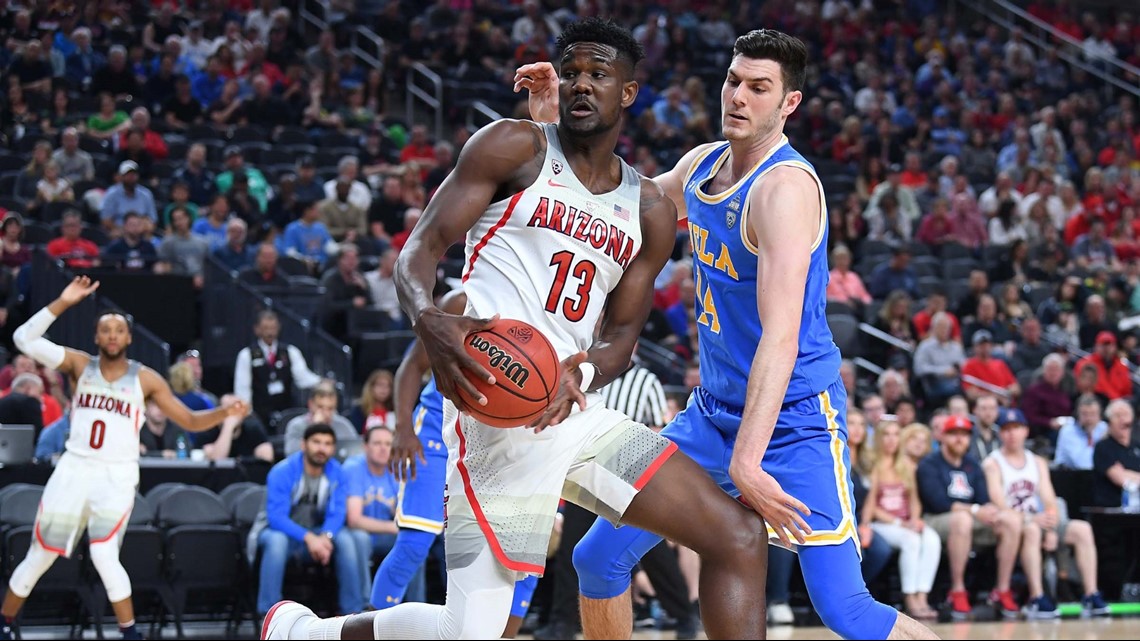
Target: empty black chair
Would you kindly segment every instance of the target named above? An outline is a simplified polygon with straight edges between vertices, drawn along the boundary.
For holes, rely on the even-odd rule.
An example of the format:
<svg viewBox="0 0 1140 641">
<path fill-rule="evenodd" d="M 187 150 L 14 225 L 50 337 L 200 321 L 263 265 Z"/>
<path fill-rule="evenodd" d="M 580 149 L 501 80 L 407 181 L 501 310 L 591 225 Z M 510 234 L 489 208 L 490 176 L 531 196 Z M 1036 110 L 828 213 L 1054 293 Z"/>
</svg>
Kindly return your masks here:
<svg viewBox="0 0 1140 641">
<path fill-rule="evenodd" d="M 218 495 L 226 509 L 232 511 L 233 504 L 242 494 L 252 488 L 263 487 L 255 482 L 244 481 L 231 484 L 225 487 Z"/>
<path fill-rule="evenodd" d="M 231 505 L 231 513 L 233 525 L 237 529 L 243 540 L 257 520 L 260 514 L 265 507 L 266 497 L 266 488 L 261 486 L 247 488 L 238 495 Z"/>
<path fill-rule="evenodd" d="M 844 358 L 853 358 L 861 354 L 860 346 L 859 321 L 854 316 L 829 314 L 826 319 L 832 332 L 834 340 Z"/>
<path fill-rule="evenodd" d="M 23 241 L 30 245 L 45 245 L 56 237 L 54 230 L 48 225 L 39 221 L 31 220 L 25 220 Z"/>
<path fill-rule="evenodd" d="M 12 211 L 23 214 L 27 211 L 27 201 L 19 197 L 8 195 L 0 195 L 0 206 L 8 211 Z"/>
<path fill-rule="evenodd" d="M 136 493 L 135 502 L 128 522 L 128 526 L 150 526 L 155 522 L 156 518 L 154 507 L 150 501 L 143 495 Z"/>
<path fill-rule="evenodd" d="M 157 504 L 156 521 L 166 528 L 172 528 L 183 525 L 221 525 L 229 522 L 229 513 L 220 498 L 210 490 L 196 486 L 185 486 L 176 489 L 167 494 Z"/>
<path fill-rule="evenodd" d="M 373 308 L 353 308 L 348 310 L 347 321 L 347 332 L 349 336 L 355 337 L 367 333 L 381 333 L 390 330 L 392 325 L 392 319 L 387 311 Z"/>
<path fill-rule="evenodd" d="M 153 507 L 157 510 L 157 507 L 167 495 L 183 487 L 188 486 L 184 483 L 178 482 L 168 482 L 157 484 L 146 493 L 146 497 Z"/>
<path fill-rule="evenodd" d="M 247 611 L 252 610 L 247 594 L 249 589 L 243 579 L 247 576 L 241 543 L 237 532 L 228 522 L 229 518 L 226 514 L 227 524 L 211 525 L 179 525 L 167 531 L 165 541 L 165 575 L 170 591 L 170 606 L 179 638 L 186 638 L 182 626 L 189 595 L 193 594 L 196 601 L 204 601 L 207 612 L 216 612 L 220 609 L 241 608 Z M 223 509 L 219 500 L 215 498 L 219 509 Z"/>
<path fill-rule="evenodd" d="M 278 260 L 277 268 L 288 276 L 312 276 L 308 264 L 302 260 L 291 256 L 281 255 Z"/>
</svg>

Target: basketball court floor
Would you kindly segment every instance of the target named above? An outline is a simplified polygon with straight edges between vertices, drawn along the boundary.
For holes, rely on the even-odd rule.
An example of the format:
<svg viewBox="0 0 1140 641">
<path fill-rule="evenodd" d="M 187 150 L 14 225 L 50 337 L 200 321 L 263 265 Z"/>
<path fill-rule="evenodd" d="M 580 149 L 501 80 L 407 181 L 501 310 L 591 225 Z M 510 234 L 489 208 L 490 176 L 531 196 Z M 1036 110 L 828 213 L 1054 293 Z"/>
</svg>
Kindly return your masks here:
<svg viewBox="0 0 1140 641">
<path fill-rule="evenodd" d="M 974 622 L 935 624 L 930 626 L 938 636 L 944 639 L 982 639 L 1005 640 L 1019 639 L 1040 640 L 1069 639 L 1140 639 L 1140 618 L 1071 619 L 1044 621 Z M 768 628 L 768 640 L 839 639 L 837 635 L 822 627 L 806 627 L 777 626 Z M 633 639 L 675 639 L 672 631 L 640 630 L 634 633 Z M 697 638 L 702 639 L 707 638 L 700 633 Z"/>
</svg>

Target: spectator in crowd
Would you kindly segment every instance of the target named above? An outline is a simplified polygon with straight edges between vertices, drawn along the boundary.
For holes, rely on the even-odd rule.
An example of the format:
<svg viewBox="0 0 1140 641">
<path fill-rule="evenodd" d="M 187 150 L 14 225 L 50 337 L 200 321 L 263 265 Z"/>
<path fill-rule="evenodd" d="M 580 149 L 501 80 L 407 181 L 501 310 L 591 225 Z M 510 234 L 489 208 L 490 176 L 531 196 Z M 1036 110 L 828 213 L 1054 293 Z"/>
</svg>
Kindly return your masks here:
<svg viewBox="0 0 1140 641">
<path fill-rule="evenodd" d="M 205 215 L 196 219 L 191 226 L 191 232 L 209 243 L 211 252 L 225 245 L 227 240 L 227 221 L 231 216 L 229 201 L 225 195 L 220 193 L 215 195 Z"/>
<path fill-rule="evenodd" d="M 173 393 L 186 405 L 193 410 L 211 409 L 217 406 L 216 400 L 197 389 L 197 383 L 192 366 L 187 362 L 180 360 L 171 366 L 168 373 L 168 379 Z"/>
<path fill-rule="evenodd" d="M 144 107 L 138 107 L 131 112 L 130 117 L 132 129 L 141 132 L 144 138 L 143 147 L 155 161 L 165 160 L 170 153 L 162 135 L 150 128 L 151 118 L 149 111 Z M 119 147 L 126 146 L 126 132 L 121 132 L 119 138 Z"/>
<path fill-rule="evenodd" d="M 876 537 L 882 537 L 891 547 L 900 550 L 899 563 L 905 605 L 909 616 L 918 619 L 934 619 L 938 616 L 926 600 L 932 587 L 941 557 L 941 542 L 935 530 L 925 526 L 915 480 L 915 469 L 900 447 L 900 428 L 898 422 L 886 420 L 880 422 L 875 431 L 874 464 L 870 479 L 871 486 L 861 512 L 861 521 L 870 525 Z"/>
<path fill-rule="evenodd" d="M 960 298 L 954 314 L 962 321 L 973 321 L 982 297 L 988 295 L 990 285 L 987 274 L 984 270 L 978 269 L 971 271 L 968 277 L 968 292 Z M 969 341 L 972 336 L 968 330 L 962 340 Z"/>
<path fill-rule="evenodd" d="M 1008 344 L 1012 339 L 1012 334 L 998 316 L 997 302 L 992 295 L 985 293 L 978 296 L 976 309 L 971 315 L 973 319 L 968 322 L 963 330 L 963 341 L 968 341 L 973 345 L 975 335 L 979 332 L 984 331 L 988 334 L 990 342 L 997 346 L 992 348 L 1002 355 L 1007 354 L 1007 348 L 1012 349 Z"/>
<path fill-rule="evenodd" d="M 204 281 L 203 273 L 206 256 L 209 251 L 208 241 L 191 233 L 189 214 L 185 208 L 175 208 L 171 213 L 171 232 L 165 236 L 158 249 L 159 265 L 156 272 L 192 277 L 195 287 L 201 288 Z"/>
<path fill-rule="evenodd" d="M 998 398 L 991 394 L 984 394 L 974 399 L 973 422 L 973 431 L 969 451 L 977 461 L 984 461 L 989 454 L 1000 447 L 1000 441 L 997 437 L 998 428 L 997 424 L 1000 408 Z"/>
<path fill-rule="evenodd" d="M 394 431 L 395 425 L 394 398 L 394 378 L 392 372 L 385 369 L 376 369 L 369 375 L 362 388 L 360 397 L 350 412 L 349 418 L 359 433 L 366 434 L 372 427 L 381 426 L 386 426 Z"/>
<path fill-rule="evenodd" d="M 370 209 L 372 204 L 372 193 L 367 185 L 357 180 L 359 172 L 359 159 L 355 156 L 344 156 L 337 164 L 337 177 L 326 181 L 323 186 L 323 200 L 337 199 L 338 183 L 345 182 L 348 186 L 348 195 L 342 200 L 346 200 L 349 204 L 363 212 L 367 213 Z"/>
<path fill-rule="evenodd" d="M 31 373 L 24 373 L 19 375 L 14 379 L 10 391 L 0 401 L 0 425 L 28 425 L 33 426 L 37 439 L 44 428 L 44 424 L 51 424 L 43 422 L 43 410 L 41 398 L 45 395 L 43 382 L 37 374 Z"/>
<path fill-rule="evenodd" d="M 174 77 L 174 94 L 163 103 L 162 108 L 165 125 L 177 131 L 185 131 L 192 125 L 200 124 L 203 120 L 203 109 L 201 104 L 192 94 L 190 77 L 183 74 L 179 74 Z"/>
<path fill-rule="evenodd" d="M 301 203 L 318 202 L 326 198 L 324 187 L 317 179 L 315 158 L 306 155 L 298 159 L 296 163 L 296 177 L 295 190 L 297 202 Z"/>
<path fill-rule="evenodd" d="M 119 183 L 108 189 L 103 201 L 100 216 L 105 230 L 110 234 L 116 236 L 120 234 L 124 218 L 127 212 L 133 211 L 148 218 L 153 222 L 157 222 L 157 213 L 154 197 L 150 189 L 139 184 L 139 165 L 133 160 L 125 160 L 118 165 Z"/>
<path fill-rule="evenodd" d="M 301 205 L 301 217 L 290 223 L 285 229 L 280 249 L 288 256 L 305 261 L 313 272 L 337 251 L 337 246 L 326 226 L 319 219 L 320 215 L 318 202 L 311 202 Z"/>
<path fill-rule="evenodd" d="M 968 419 L 951 415 L 943 423 L 939 450 L 923 459 L 917 469 L 917 486 L 924 512 L 924 523 L 937 533 L 947 550 L 951 585 L 947 598 L 951 615 L 954 620 L 965 620 L 972 611 L 965 585 L 965 571 L 973 545 L 996 546 L 997 572 L 995 587 L 989 598 L 1003 615 L 1014 616 L 1020 611 L 1010 590 L 1010 583 L 1021 540 L 1023 516 L 1010 510 L 1000 510 L 990 499 L 982 466 L 969 454 L 972 426 Z"/>
<path fill-rule="evenodd" d="M 1110 402 L 1105 412 L 1108 422 L 1101 420 L 1100 402 L 1094 395 L 1084 395 L 1077 402 L 1077 417 L 1075 421 L 1067 417 L 1060 421 L 1061 425 L 1057 433 L 1053 465 L 1067 469 L 1092 470 L 1094 463 L 1094 451 L 1096 446 L 1110 431 L 1110 424 L 1117 424 L 1119 432 L 1129 429 L 1132 424 L 1134 415 L 1131 405 L 1123 399 Z"/>
<path fill-rule="evenodd" d="M 347 336 L 348 315 L 352 309 L 363 309 L 372 305 L 371 294 L 368 283 L 359 269 L 359 251 L 355 244 L 345 242 L 340 245 L 335 269 L 328 272 L 321 280 L 321 285 L 326 289 L 322 304 L 323 317 L 322 325 L 332 336 Z"/>
<path fill-rule="evenodd" d="M 913 297 L 921 297 L 918 287 L 917 275 L 909 265 L 911 256 L 909 247 L 901 243 L 893 246 L 892 255 L 890 261 L 877 267 L 870 276 L 868 289 L 873 297 L 880 299 L 887 297 L 892 291 L 901 290 Z"/>
<path fill-rule="evenodd" d="M 1120 271 L 1120 265 L 1117 261 L 1115 249 L 1106 236 L 1106 221 L 1101 217 L 1096 217 L 1091 220 L 1087 234 L 1081 236 L 1073 246 L 1072 251 L 1072 260 L 1075 265 L 1082 268 L 1089 269 L 1100 267 L 1109 267 L 1116 271 Z"/>
<path fill-rule="evenodd" d="M 1085 301 L 1084 315 L 1078 321 L 1079 328 L 1078 333 L 1081 348 L 1091 351 L 1096 351 L 1096 340 L 1103 337 L 1106 342 L 1107 338 L 1103 333 L 1114 334 L 1115 324 L 1108 316 L 1105 298 L 1099 294 L 1090 294 Z M 1097 270 L 1094 274 L 1094 279 L 1091 280 L 1090 285 L 1104 291 L 1107 285 L 1107 270 Z"/>
<path fill-rule="evenodd" d="M 208 461 L 216 461 L 230 458 L 239 459 L 253 459 L 273 463 L 274 459 L 273 447 L 265 431 L 257 417 L 251 414 L 245 417 L 227 416 L 220 426 L 193 435 L 196 446 L 202 449 Z M 222 397 L 222 404 L 229 402 L 231 394 Z"/>
<path fill-rule="evenodd" d="M 14 277 L 22 267 L 31 262 L 31 249 L 23 243 L 24 229 L 24 222 L 20 214 L 11 211 L 3 216 L 3 220 L 0 224 L 0 265 L 8 269 Z"/>
<path fill-rule="evenodd" d="M 1046 461 L 1026 449 L 1025 444 L 1029 431 L 1024 416 L 1017 409 L 1004 409 L 1000 418 L 1002 447 L 989 455 L 983 463 L 988 492 L 999 509 L 1010 509 L 1024 515 L 1020 560 L 1028 585 L 1028 600 L 1023 612 L 1030 619 L 1057 618 L 1061 612 L 1043 588 L 1042 551 L 1055 552 L 1059 545 L 1071 545 L 1084 589 L 1081 602 L 1086 615 L 1107 616 L 1110 608 L 1097 587 L 1097 552 L 1092 529 L 1088 521 L 1068 519 L 1067 510 L 1060 509 Z"/>
<path fill-rule="evenodd" d="M 248 404 L 264 424 L 272 424 L 271 417 L 275 414 L 295 406 L 296 390 L 308 390 L 317 386 L 321 381 L 320 377 L 309 369 L 303 354 L 297 347 L 279 341 L 280 322 L 276 313 L 271 310 L 263 310 L 258 313 L 253 330 L 256 340 L 253 344 L 240 350 L 235 358 L 234 381 L 234 394 Z M 332 418 L 313 422 L 330 422 Z M 335 391 L 332 399 L 335 407 Z M 310 410 L 314 405 L 310 399 Z"/>
<path fill-rule="evenodd" d="M 866 289 L 859 275 L 850 269 L 852 257 L 851 252 L 845 245 L 839 244 L 831 252 L 831 268 L 827 291 L 827 300 L 846 304 L 858 311 L 871 302 L 872 298 Z"/>
<path fill-rule="evenodd" d="M 874 432 L 874 428 L 882 419 L 885 413 L 885 405 L 883 399 L 875 393 L 865 398 L 861 408 L 864 415 L 868 434 L 866 438 L 873 438 Z"/>
<path fill-rule="evenodd" d="M 99 265 L 99 247 L 94 243 L 81 237 L 83 226 L 81 214 L 75 210 L 68 210 L 63 214 L 60 227 L 60 237 L 49 242 L 46 248 L 47 254 L 53 258 L 62 259 L 68 267 L 81 269 Z"/>
<path fill-rule="evenodd" d="M 1004 361 L 992 357 L 993 341 L 991 333 L 985 329 L 979 329 L 973 333 L 972 341 L 974 349 L 973 355 L 962 364 L 962 387 L 967 398 L 973 400 L 1000 390 L 1004 392 L 1003 398 L 1007 403 L 1014 402 L 1021 392 L 1017 379 Z M 986 383 L 989 387 L 981 387 L 978 383 Z"/>
<path fill-rule="evenodd" d="M 79 133 L 75 127 L 66 127 L 61 134 L 61 146 L 53 152 L 51 158 L 60 167 L 60 177 L 72 184 L 81 181 L 88 181 L 94 179 L 95 171 L 92 156 L 87 152 L 79 148 Z"/>
<path fill-rule="evenodd" d="M 953 395 L 961 393 L 960 379 L 962 365 L 966 361 L 961 344 L 952 334 L 952 317 L 946 312 L 936 312 L 930 322 L 931 330 L 930 335 L 919 343 L 915 351 L 913 369 L 914 374 L 921 381 L 927 400 L 935 406 L 941 406 L 944 401 Z"/>
<path fill-rule="evenodd" d="M 96 71 L 106 65 L 106 60 L 103 54 L 93 49 L 91 31 L 86 27 L 80 27 L 71 32 L 71 40 L 75 49 L 65 57 L 65 77 L 77 88 L 88 91 Z"/>
<path fill-rule="evenodd" d="M 355 542 L 345 525 L 346 485 L 341 465 L 334 457 L 337 444 L 336 434 L 328 424 L 314 423 L 307 426 L 299 436 L 298 448 L 285 459 L 273 466 L 268 475 L 265 515 L 250 531 L 250 548 L 261 551 L 259 587 L 256 606 L 259 618 L 263 618 L 272 606 L 280 600 L 286 565 L 290 560 L 333 567 L 337 578 L 339 612 L 345 614 L 359 612 L 364 604 L 360 582 L 362 560 L 358 558 Z"/>
<path fill-rule="evenodd" d="M 377 308 L 387 313 L 394 323 L 401 326 L 405 325 L 403 313 L 400 307 L 394 280 L 394 268 L 398 253 L 394 248 L 388 248 L 381 253 L 376 269 L 363 273 L 369 289 L 372 304 Z"/>
<path fill-rule="evenodd" d="M 140 453 L 145 456 L 159 457 L 170 459 L 180 456 L 180 449 L 187 457 L 192 446 L 192 441 L 190 437 L 181 427 L 170 421 L 164 412 L 153 402 L 147 402 L 145 410 L 145 422 L 139 433 L 140 443 Z"/>
<path fill-rule="evenodd" d="M 45 140 L 36 142 L 32 150 L 31 158 L 21 171 L 17 172 L 13 195 L 28 200 L 35 198 L 37 186 L 43 177 L 45 167 L 50 161 L 52 150 L 51 144 Z"/>
<path fill-rule="evenodd" d="M 337 435 L 339 450 L 337 457 L 343 460 L 362 451 L 363 445 L 360 433 L 354 428 L 351 422 L 337 411 L 338 399 L 337 391 L 330 381 L 324 381 L 309 390 L 308 410 L 306 414 L 293 418 L 284 428 L 286 457 L 301 448 L 301 436 L 309 424 L 320 423 L 330 425 Z"/>
<path fill-rule="evenodd" d="M 76 199 L 70 182 L 61 176 L 60 167 L 54 160 L 50 160 L 44 165 L 43 176 L 36 185 L 34 198 L 28 205 L 29 210 L 41 209 L 46 204 L 59 202 L 68 204 Z"/>
<path fill-rule="evenodd" d="M 1067 361 L 1063 355 L 1054 353 L 1044 357 L 1041 376 L 1026 389 L 1020 400 L 1020 406 L 1026 417 L 1034 437 L 1043 436 L 1056 443 L 1058 430 L 1062 429 L 1067 417 L 1073 416 L 1073 403 L 1062 385 Z"/>
<path fill-rule="evenodd" d="M 1011 369 L 1018 374 L 1035 371 L 1041 366 L 1045 358 L 1054 351 L 1052 347 L 1042 341 L 1042 329 L 1040 321 L 1034 316 L 1027 316 L 1020 323 L 1019 328 L 1020 340 L 1009 359 Z"/>
<path fill-rule="evenodd" d="M 270 240 L 257 245 L 253 265 L 243 268 L 239 273 L 239 280 L 256 288 L 283 288 L 288 287 L 288 279 L 277 269 L 278 255 L 276 247 Z"/>
<path fill-rule="evenodd" d="M 267 180 L 261 171 L 255 167 L 245 164 L 243 150 L 235 144 L 225 148 L 224 157 L 226 170 L 219 174 L 216 179 L 217 191 L 222 194 L 227 194 L 233 186 L 236 174 L 244 173 L 248 180 L 248 190 L 251 197 L 257 202 L 260 213 L 265 213 L 269 199 L 272 195 L 272 191 Z"/>
<path fill-rule="evenodd" d="M 1128 404 L 1116 400 L 1116 405 L 1111 414 L 1106 438 L 1102 438 L 1095 444 L 1093 454 L 1093 503 L 1098 506 L 1111 507 L 1120 507 L 1122 503 L 1122 488 L 1140 484 L 1140 446 L 1133 437 L 1133 412 Z"/>
<path fill-rule="evenodd" d="M 394 519 L 400 482 L 387 470 L 393 439 L 391 427 L 382 424 L 369 427 L 364 433 L 364 452 L 345 461 L 344 472 L 347 489 L 347 510 L 346 523 L 357 547 L 357 555 L 360 561 L 362 596 L 366 604 L 370 599 L 372 583 L 372 559 L 382 560 L 394 547 L 398 530 Z M 423 602 L 425 598 L 425 573 L 422 564 L 409 584 L 403 602 Z"/>
<path fill-rule="evenodd" d="M 1130 397 L 1132 393 L 1132 382 L 1128 366 L 1120 355 L 1115 334 L 1107 329 L 1096 334 L 1095 347 L 1093 353 L 1079 360 L 1075 367 L 1074 372 L 1078 374 L 1085 366 L 1090 365 L 1096 368 L 1097 375 L 1095 391 L 1110 400 Z"/>
<path fill-rule="evenodd" d="M 204 207 L 210 203 L 217 190 L 215 174 L 207 167 L 207 149 L 202 143 L 193 143 L 187 150 L 185 164 L 175 171 L 173 178 L 176 183 L 183 183 L 189 187 L 189 201 L 195 205 Z M 192 218 L 196 217 L 197 210 L 195 206 Z M 163 224 L 169 224 L 168 220 Z"/>
<path fill-rule="evenodd" d="M 917 338 L 920 342 L 927 337 L 931 328 L 933 317 L 943 311 L 949 318 L 951 325 L 951 337 L 956 340 L 961 340 L 961 330 L 957 318 L 947 310 L 947 297 L 944 289 L 937 286 L 929 289 L 926 293 L 926 303 L 923 309 L 918 311 L 912 319 Z"/>
<path fill-rule="evenodd" d="M 253 265 L 254 259 L 254 249 L 247 242 L 247 223 L 240 218 L 235 217 L 226 222 L 225 233 L 225 242 L 222 246 L 214 248 L 213 255 L 231 271 L 239 271 Z"/>
<path fill-rule="evenodd" d="M 121 45 L 114 45 L 109 50 L 106 65 L 96 70 L 92 76 L 90 87 L 92 93 L 106 92 L 118 100 L 129 100 L 136 96 L 141 97 L 140 86 L 134 73 L 127 64 L 127 49 Z"/>
<path fill-rule="evenodd" d="M 355 243 L 359 245 L 370 241 L 367 237 L 367 210 L 360 207 L 351 200 L 350 191 L 354 184 L 349 182 L 344 178 L 339 178 L 335 182 L 333 195 L 321 201 L 318 206 L 320 220 L 324 223 L 333 239 L 338 242 L 346 241 Z"/>
<path fill-rule="evenodd" d="M 123 216 L 122 235 L 104 248 L 102 254 L 102 263 L 107 266 L 115 267 L 128 272 L 142 272 L 152 270 L 157 258 L 157 251 L 154 244 L 144 239 L 143 233 L 146 220 L 137 212 L 129 211 Z"/>
</svg>

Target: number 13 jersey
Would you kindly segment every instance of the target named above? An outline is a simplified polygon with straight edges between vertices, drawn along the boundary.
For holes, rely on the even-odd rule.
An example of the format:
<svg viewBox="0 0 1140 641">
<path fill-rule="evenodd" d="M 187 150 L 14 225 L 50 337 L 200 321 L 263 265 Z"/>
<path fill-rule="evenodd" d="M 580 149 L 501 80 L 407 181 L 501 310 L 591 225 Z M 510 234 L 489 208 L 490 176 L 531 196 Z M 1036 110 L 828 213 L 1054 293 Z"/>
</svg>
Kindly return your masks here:
<svg viewBox="0 0 1140 641">
<path fill-rule="evenodd" d="M 468 300 L 468 314 L 488 318 L 495 314 L 531 323 L 549 339 L 561 360 L 578 351 L 586 350 L 593 342 L 594 330 L 607 298 L 641 248 L 642 236 L 639 215 L 641 176 L 622 160 L 622 182 L 611 192 L 593 195 L 575 176 L 559 143 L 556 124 L 542 125 L 548 143 L 541 171 L 534 183 L 509 198 L 493 203 L 467 234 L 463 281 Z"/>
<path fill-rule="evenodd" d="M 129 360 L 127 372 L 117 380 L 108 382 L 103 376 L 99 366 L 99 357 L 92 357 L 79 378 L 73 395 L 69 420 L 70 432 L 66 445 L 67 452 L 80 456 L 107 462 L 137 462 L 139 455 L 139 433 L 144 421 L 145 400 L 139 375 L 141 365 L 135 360 Z"/>
</svg>

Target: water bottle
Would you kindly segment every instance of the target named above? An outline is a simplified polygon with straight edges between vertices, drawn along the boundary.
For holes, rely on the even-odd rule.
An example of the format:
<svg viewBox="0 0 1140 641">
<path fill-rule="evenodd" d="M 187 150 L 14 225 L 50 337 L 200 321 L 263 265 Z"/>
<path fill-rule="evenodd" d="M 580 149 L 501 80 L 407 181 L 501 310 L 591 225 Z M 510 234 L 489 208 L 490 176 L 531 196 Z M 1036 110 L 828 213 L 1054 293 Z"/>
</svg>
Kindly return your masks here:
<svg viewBox="0 0 1140 641">
<path fill-rule="evenodd" d="M 1122 494 L 1122 507 L 1124 511 L 1132 513 L 1140 512 L 1140 483 L 1132 481 L 1124 483 Z"/>
<path fill-rule="evenodd" d="M 176 440 L 176 457 L 179 459 L 187 459 L 189 456 L 189 449 L 190 449 L 184 434 L 179 434 Z"/>
</svg>

